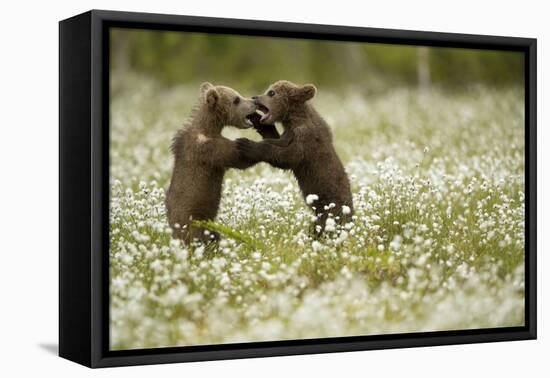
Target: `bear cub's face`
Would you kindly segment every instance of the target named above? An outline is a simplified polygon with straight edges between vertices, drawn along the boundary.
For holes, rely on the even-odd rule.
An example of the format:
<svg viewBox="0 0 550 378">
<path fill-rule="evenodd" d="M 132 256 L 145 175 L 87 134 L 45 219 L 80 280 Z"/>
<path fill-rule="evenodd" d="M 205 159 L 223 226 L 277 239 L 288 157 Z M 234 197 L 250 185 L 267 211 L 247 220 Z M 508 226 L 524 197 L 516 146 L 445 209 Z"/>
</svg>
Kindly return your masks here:
<svg viewBox="0 0 550 378">
<path fill-rule="evenodd" d="M 260 122 L 263 124 L 271 124 L 279 121 L 283 121 L 294 108 L 302 106 L 307 101 L 313 98 L 316 93 L 316 89 L 314 85 L 308 84 L 300 86 L 288 81 L 282 80 L 276 82 L 269 87 L 264 94 L 252 97 L 258 107 L 258 110 L 263 113 Z"/>
<path fill-rule="evenodd" d="M 225 125 L 233 126 L 239 128 L 244 129 L 252 127 L 259 118 L 259 116 L 256 112 L 257 106 L 252 99 L 241 96 L 238 92 L 231 88 L 224 86 L 215 86 L 210 83 L 206 82 L 201 85 L 200 90 L 209 111 L 214 112 L 223 123 Z"/>
</svg>

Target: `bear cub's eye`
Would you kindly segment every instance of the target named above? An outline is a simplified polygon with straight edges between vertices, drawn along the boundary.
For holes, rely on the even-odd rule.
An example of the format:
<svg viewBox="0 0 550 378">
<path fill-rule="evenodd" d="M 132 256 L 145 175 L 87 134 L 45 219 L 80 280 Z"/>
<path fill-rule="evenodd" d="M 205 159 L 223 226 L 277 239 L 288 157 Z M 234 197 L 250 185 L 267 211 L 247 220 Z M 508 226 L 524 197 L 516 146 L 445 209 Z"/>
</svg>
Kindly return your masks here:
<svg viewBox="0 0 550 378">
<path fill-rule="evenodd" d="M 269 90 L 267 94 L 268 96 L 273 97 L 275 95 L 275 91 L 271 90 Z"/>
<path fill-rule="evenodd" d="M 234 105 L 238 105 L 240 102 L 240 98 L 238 97 L 236 97 L 233 102 Z"/>
</svg>

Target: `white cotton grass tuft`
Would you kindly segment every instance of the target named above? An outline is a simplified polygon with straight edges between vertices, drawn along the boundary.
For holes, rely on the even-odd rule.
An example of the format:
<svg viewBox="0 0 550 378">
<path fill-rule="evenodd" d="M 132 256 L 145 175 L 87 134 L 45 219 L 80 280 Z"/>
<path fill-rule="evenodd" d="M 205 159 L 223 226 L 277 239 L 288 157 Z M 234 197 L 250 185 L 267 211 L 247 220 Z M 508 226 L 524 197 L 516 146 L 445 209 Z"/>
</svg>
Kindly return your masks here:
<svg viewBox="0 0 550 378">
<path fill-rule="evenodd" d="M 334 219 L 335 218 L 330 217 L 328 218 L 327 219 L 325 225 L 325 231 L 330 232 L 334 232 L 336 229 L 336 223 Z"/>
<path fill-rule="evenodd" d="M 318 195 L 314 194 L 308 194 L 306 197 L 306 202 L 308 205 L 312 205 L 313 203 L 319 199 Z"/>
</svg>

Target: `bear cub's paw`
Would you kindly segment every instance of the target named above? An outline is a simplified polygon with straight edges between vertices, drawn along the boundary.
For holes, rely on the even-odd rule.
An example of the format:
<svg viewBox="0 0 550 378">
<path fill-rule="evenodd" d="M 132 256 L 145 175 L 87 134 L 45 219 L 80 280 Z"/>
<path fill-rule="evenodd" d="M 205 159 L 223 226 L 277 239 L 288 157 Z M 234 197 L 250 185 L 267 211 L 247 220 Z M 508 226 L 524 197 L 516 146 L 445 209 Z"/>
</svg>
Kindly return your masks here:
<svg viewBox="0 0 550 378">
<path fill-rule="evenodd" d="M 237 145 L 237 149 L 240 155 L 247 159 L 251 161 L 256 162 L 261 160 L 261 152 L 258 143 L 252 141 L 246 138 L 240 138 L 235 141 Z"/>
</svg>

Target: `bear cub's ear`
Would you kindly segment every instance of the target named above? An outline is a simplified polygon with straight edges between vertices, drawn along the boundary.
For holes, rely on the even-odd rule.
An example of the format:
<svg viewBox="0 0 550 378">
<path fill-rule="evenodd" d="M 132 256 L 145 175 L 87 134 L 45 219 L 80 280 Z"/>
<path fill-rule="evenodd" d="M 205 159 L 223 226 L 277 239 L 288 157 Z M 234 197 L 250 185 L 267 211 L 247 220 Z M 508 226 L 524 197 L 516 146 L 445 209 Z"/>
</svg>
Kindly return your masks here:
<svg viewBox="0 0 550 378">
<path fill-rule="evenodd" d="M 312 84 L 306 84 L 297 88 L 295 91 L 295 95 L 294 97 L 298 100 L 304 102 L 309 100 L 313 98 L 315 95 L 317 91 L 316 87 Z"/>
<path fill-rule="evenodd" d="M 217 92 L 216 88 L 212 87 L 206 91 L 206 101 L 209 107 L 214 107 L 218 101 L 219 97 L 218 90 Z"/>
<path fill-rule="evenodd" d="M 214 85 L 208 82 L 203 82 L 200 86 L 200 94 L 204 94 L 208 89 L 214 88 Z"/>
<path fill-rule="evenodd" d="M 215 106 L 219 98 L 219 95 L 214 85 L 208 82 L 205 82 L 201 84 L 200 89 L 201 95 L 205 95 L 206 103 L 211 107 Z"/>
</svg>

